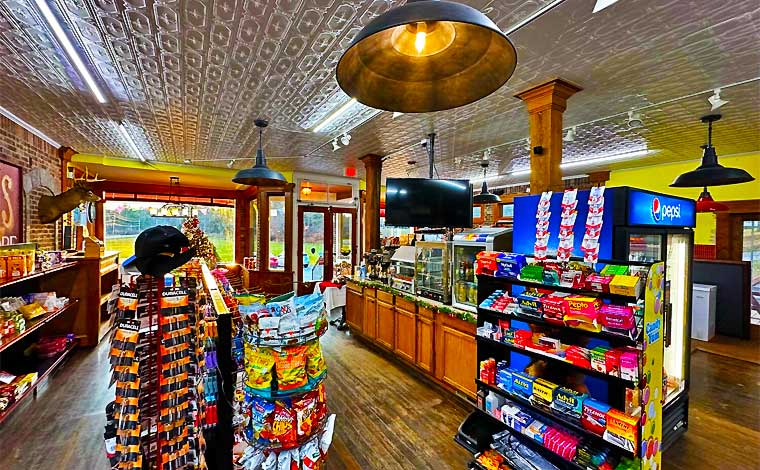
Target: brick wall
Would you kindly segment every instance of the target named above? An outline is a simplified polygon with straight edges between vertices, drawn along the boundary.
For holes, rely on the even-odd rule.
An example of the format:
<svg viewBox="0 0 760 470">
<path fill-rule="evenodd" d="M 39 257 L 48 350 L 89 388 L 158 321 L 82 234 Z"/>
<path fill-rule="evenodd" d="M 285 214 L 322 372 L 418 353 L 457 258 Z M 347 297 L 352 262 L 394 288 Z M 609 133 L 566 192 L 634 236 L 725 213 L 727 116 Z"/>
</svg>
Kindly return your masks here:
<svg viewBox="0 0 760 470">
<path fill-rule="evenodd" d="M 52 190 L 56 193 L 60 192 L 61 164 L 57 149 L 4 116 L 0 114 L 0 160 L 19 166 L 24 174 L 35 168 L 42 168 L 48 171 L 52 177 L 50 185 Z M 24 195 L 23 217 L 25 230 L 24 235 L 26 241 L 37 242 L 42 249 L 55 249 L 56 235 L 55 231 L 60 222 L 51 224 L 40 224 L 37 215 L 37 203 L 41 194 L 51 194 L 48 190 L 41 188 L 36 188 L 29 193 Z"/>
</svg>

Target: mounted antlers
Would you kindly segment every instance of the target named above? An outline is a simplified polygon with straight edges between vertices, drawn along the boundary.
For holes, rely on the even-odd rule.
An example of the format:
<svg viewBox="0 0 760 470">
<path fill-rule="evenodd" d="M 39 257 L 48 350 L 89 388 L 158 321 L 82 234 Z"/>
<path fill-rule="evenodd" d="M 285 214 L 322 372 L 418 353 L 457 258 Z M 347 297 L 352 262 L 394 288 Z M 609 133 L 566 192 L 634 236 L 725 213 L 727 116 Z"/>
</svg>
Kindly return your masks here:
<svg viewBox="0 0 760 470">
<path fill-rule="evenodd" d="M 101 182 L 106 179 L 99 179 L 97 174 L 91 180 L 87 167 L 84 178 L 74 178 L 74 183 L 73 187 L 62 193 L 54 196 L 41 195 L 38 205 L 38 215 L 41 223 L 51 223 L 55 221 L 67 212 L 72 210 L 81 204 L 88 202 L 96 202 L 101 199 L 89 188 L 88 183 Z"/>
</svg>

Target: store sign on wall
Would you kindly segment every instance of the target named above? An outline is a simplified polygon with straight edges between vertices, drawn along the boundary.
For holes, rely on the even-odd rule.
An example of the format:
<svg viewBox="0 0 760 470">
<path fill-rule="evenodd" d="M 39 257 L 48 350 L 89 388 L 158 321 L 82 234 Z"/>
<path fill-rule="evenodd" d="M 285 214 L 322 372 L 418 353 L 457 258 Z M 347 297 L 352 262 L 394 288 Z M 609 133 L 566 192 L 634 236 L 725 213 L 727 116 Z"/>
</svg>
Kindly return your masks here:
<svg viewBox="0 0 760 470">
<path fill-rule="evenodd" d="M 696 214 L 694 201 L 678 198 L 638 191 L 630 191 L 628 199 L 628 225 L 635 225 L 686 227 L 694 227 Z"/>
<path fill-rule="evenodd" d="M 22 242 L 22 237 L 23 224 L 22 215 L 22 175 L 19 167 L 0 161 L 0 245 L 8 245 Z"/>
</svg>

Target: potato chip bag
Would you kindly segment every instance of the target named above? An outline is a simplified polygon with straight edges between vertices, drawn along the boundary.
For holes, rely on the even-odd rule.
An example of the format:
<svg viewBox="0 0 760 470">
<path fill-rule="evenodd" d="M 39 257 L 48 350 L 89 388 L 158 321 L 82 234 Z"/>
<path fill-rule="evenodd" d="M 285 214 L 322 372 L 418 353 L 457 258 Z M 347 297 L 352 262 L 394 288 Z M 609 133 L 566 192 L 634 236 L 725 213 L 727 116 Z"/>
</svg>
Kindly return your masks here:
<svg viewBox="0 0 760 470">
<path fill-rule="evenodd" d="M 274 404 L 264 399 L 256 397 L 253 397 L 251 404 L 251 426 L 253 433 L 253 440 L 269 441 L 273 419 L 273 415 L 275 408 Z"/>
<path fill-rule="evenodd" d="M 323 356 L 319 340 L 315 340 L 307 345 L 306 351 L 305 353 L 307 361 L 306 365 L 306 369 L 308 376 L 311 380 L 319 380 L 327 370 L 326 363 Z"/>
<path fill-rule="evenodd" d="M 310 392 L 299 399 L 293 401 L 293 408 L 296 413 L 297 419 L 297 432 L 298 436 L 307 436 L 311 435 L 313 427 L 318 424 L 316 420 L 317 398 L 314 393 Z"/>
<path fill-rule="evenodd" d="M 275 359 L 269 350 L 258 348 L 245 344 L 245 353 L 246 359 L 245 363 L 246 373 L 245 385 L 256 390 L 270 390 L 272 382 L 272 369 L 275 363 Z"/>
<path fill-rule="evenodd" d="M 288 403 L 279 400 L 275 402 L 275 407 L 273 415 L 270 439 L 271 443 L 283 446 L 287 446 L 295 444 L 297 440 L 297 432 L 296 428 L 297 424 L 295 413 L 290 407 Z"/>
<path fill-rule="evenodd" d="M 305 356 L 306 346 L 295 346 L 297 347 L 283 348 L 282 351 L 274 353 L 276 366 L 277 386 L 279 391 L 288 391 L 297 389 L 308 385 L 308 378 L 306 370 L 307 357 Z"/>
<path fill-rule="evenodd" d="M 309 441 L 302 446 L 300 454 L 302 466 L 302 470 L 317 470 L 322 459 L 322 457 L 317 439 L 316 438 Z"/>
</svg>

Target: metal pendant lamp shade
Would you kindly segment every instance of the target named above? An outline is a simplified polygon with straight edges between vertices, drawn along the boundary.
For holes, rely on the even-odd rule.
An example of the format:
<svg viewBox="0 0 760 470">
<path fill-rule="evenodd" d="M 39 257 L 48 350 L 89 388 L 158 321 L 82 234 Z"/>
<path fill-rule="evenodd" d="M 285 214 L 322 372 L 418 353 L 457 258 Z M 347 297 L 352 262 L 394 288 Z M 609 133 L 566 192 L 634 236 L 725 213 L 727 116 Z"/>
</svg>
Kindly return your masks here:
<svg viewBox="0 0 760 470">
<path fill-rule="evenodd" d="M 259 145 L 256 156 L 255 165 L 251 168 L 240 170 L 231 181 L 236 183 L 254 186 L 282 186 L 287 184 L 287 179 L 280 173 L 269 168 L 266 163 L 266 159 L 262 148 L 263 128 L 267 127 L 268 122 L 262 119 L 258 119 L 253 122 L 259 129 Z"/>
<path fill-rule="evenodd" d="M 702 164 L 696 169 L 678 176 L 670 186 L 673 187 L 701 187 L 727 185 L 743 183 L 753 181 L 755 178 L 746 171 L 739 168 L 729 168 L 719 165 L 716 152 L 711 142 L 712 132 L 712 123 L 720 119 L 721 115 L 715 114 L 702 117 L 701 121 L 708 124 L 708 143 L 702 146 L 703 150 Z"/>
<path fill-rule="evenodd" d="M 696 203 L 696 211 L 700 213 L 709 212 L 713 212 L 724 211 L 728 210 L 728 206 L 719 202 L 715 201 L 711 195 L 706 187 L 704 187 L 702 192 L 699 197 Z"/>
<path fill-rule="evenodd" d="M 486 177 L 487 169 L 489 165 L 488 162 L 484 162 L 480 165 L 483 169 L 483 176 L 484 180 L 481 187 L 481 192 L 473 197 L 473 203 L 480 204 L 489 204 L 502 202 L 499 196 L 488 191 Z"/>
<path fill-rule="evenodd" d="M 516 51 L 509 39 L 487 16 L 467 5 L 443 0 L 409 0 L 405 5 L 388 11 L 374 19 L 359 32 L 341 58 L 337 67 L 337 80 L 341 88 L 350 96 L 367 106 L 388 111 L 407 113 L 421 113 L 451 109 L 474 102 L 496 91 L 512 76 L 516 65 Z"/>
</svg>

